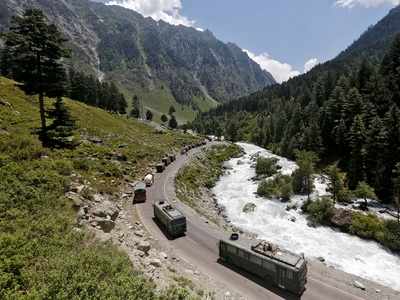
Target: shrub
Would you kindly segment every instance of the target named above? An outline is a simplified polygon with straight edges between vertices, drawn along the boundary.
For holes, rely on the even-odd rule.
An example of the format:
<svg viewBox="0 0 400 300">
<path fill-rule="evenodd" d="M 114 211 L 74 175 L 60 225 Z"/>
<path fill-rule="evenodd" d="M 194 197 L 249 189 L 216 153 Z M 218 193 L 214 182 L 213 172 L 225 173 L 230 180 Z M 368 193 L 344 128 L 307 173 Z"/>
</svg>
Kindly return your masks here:
<svg viewBox="0 0 400 300">
<path fill-rule="evenodd" d="M 283 175 L 279 175 L 274 178 L 269 180 L 265 180 L 261 181 L 258 187 L 257 192 L 258 195 L 263 197 L 270 198 L 277 198 L 286 201 L 290 200 L 290 198 L 293 194 L 291 178 L 290 176 Z"/>
<path fill-rule="evenodd" d="M 400 225 L 397 221 L 391 220 L 386 220 L 385 222 L 384 220 L 383 236 L 379 239 L 383 244 L 389 248 L 394 251 L 400 251 Z"/>
<path fill-rule="evenodd" d="M 12 160 L 16 161 L 20 161 L 38 159 L 43 155 L 46 154 L 46 150 L 42 146 L 40 142 L 36 137 L 28 135 L 17 135 L 15 136 L 11 136 L 3 137 L 0 141 L 0 151 L 8 155 Z"/>
<path fill-rule="evenodd" d="M 382 221 L 376 216 L 371 214 L 365 215 L 361 213 L 353 213 L 352 223 L 349 230 L 353 234 L 363 238 L 370 239 L 378 239 L 378 238 L 382 239 L 384 229 L 384 225 Z"/>
<path fill-rule="evenodd" d="M 65 176 L 69 176 L 72 174 L 73 170 L 73 165 L 70 161 L 64 160 L 55 160 L 54 163 L 55 168 L 59 174 Z"/>
<path fill-rule="evenodd" d="M 256 174 L 260 176 L 263 176 L 270 177 L 276 174 L 281 167 L 277 165 L 278 159 L 274 158 L 270 158 L 258 157 L 256 164 Z"/>
<path fill-rule="evenodd" d="M 326 197 L 321 198 L 314 201 L 310 200 L 307 201 L 303 204 L 302 209 L 305 212 L 309 214 L 309 219 L 315 224 L 328 225 L 334 213 L 334 206 L 333 202 L 330 198 Z"/>
</svg>

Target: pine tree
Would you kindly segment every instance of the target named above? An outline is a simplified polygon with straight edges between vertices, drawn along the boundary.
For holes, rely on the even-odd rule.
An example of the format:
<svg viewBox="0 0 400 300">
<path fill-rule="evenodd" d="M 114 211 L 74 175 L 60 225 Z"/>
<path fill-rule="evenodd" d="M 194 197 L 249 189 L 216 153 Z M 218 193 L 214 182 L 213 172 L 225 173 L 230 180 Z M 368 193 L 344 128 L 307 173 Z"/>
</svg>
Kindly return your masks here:
<svg viewBox="0 0 400 300">
<path fill-rule="evenodd" d="M 169 109 L 169 115 L 172 116 L 176 111 L 175 107 L 171 105 Z"/>
<path fill-rule="evenodd" d="M 161 117 L 161 121 L 164 123 L 166 123 L 168 120 L 168 118 L 164 113 Z"/>
<path fill-rule="evenodd" d="M 43 12 L 37 9 L 29 9 L 24 12 L 23 16 L 16 16 L 12 18 L 10 30 L 4 34 L 5 44 L 5 49 L 8 53 L 11 72 L 13 78 L 22 83 L 22 88 L 28 95 L 38 95 L 41 124 L 41 136 L 42 140 L 46 140 L 46 121 L 44 101 L 45 96 L 52 98 L 64 96 L 65 88 L 66 74 L 62 63 L 62 59 L 68 57 L 70 53 L 62 46 L 66 41 L 55 25 L 49 24 Z"/>
<path fill-rule="evenodd" d="M 146 115 L 146 120 L 148 121 L 152 121 L 153 117 L 153 113 L 149 110 L 147 110 Z"/>
<path fill-rule="evenodd" d="M 332 198 L 335 204 L 338 201 L 347 200 L 341 198 L 345 189 L 345 181 L 346 175 L 340 170 L 336 164 L 330 166 L 326 169 L 326 173 L 327 175 L 329 180 L 328 185 L 329 192 L 332 194 Z"/>
<path fill-rule="evenodd" d="M 356 186 L 357 182 L 366 180 L 365 163 L 366 153 L 365 144 L 367 135 L 365 126 L 361 115 L 357 115 L 354 119 L 348 138 L 351 153 L 350 154 L 349 179 L 349 184 L 351 188 Z"/>
<path fill-rule="evenodd" d="M 393 191 L 394 198 L 394 202 L 397 208 L 397 220 L 400 225 L 400 163 L 397 163 L 394 170 L 393 171 L 393 187 L 394 193 Z"/>
<path fill-rule="evenodd" d="M 368 199 L 376 199 L 376 195 L 374 189 L 365 182 L 364 181 L 360 181 L 362 182 L 359 182 L 355 191 L 354 190 L 355 196 L 364 200 L 364 206 L 366 210 L 368 207 Z"/>
<path fill-rule="evenodd" d="M 54 108 L 48 113 L 49 117 L 53 119 L 53 123 L 49 126 L 47 131 L 48 137 L 48 142 L 51 147 L 60 148 L 71 148 L 77 145 L 76 141 L 74 139 L 74 130 L 76 129 L 76 125 L 65 105 L 61 97 L 58 97 L 54 104 Z"/>
<path fill-rule="evenodd" d="M 295 151 L 296 158 L 296 162 L 299 168 L 294 172 L 293 177 L 294 177 L 293 184 L 294 184 L 293 189 L 295 192 L 299 192 L 307 195 L 308 199 L 310 199 L 310 196 L 313 191 L 314 187 L 313 181 L 314 181 L 315 166 L 318 160 L 318 156 L 314 153 L 309 151 Z"/>
<path fill-rule="evenodd" d="M 169 127 L 173 129 L 175 129 L 179 126 L 178 125 L 177 121 L 174 115 L 172 115 L 169 121 Z"/>
<path fill-rule="evenodd" d="M 400 34 L 395 37 L 390 49 L 383 59 L 381 67 L 381 73 L 383 76 L 387 87 L 391 92 L 392 97 L 392 101 L 399 105 L 400 105 Z"/>
</svg>

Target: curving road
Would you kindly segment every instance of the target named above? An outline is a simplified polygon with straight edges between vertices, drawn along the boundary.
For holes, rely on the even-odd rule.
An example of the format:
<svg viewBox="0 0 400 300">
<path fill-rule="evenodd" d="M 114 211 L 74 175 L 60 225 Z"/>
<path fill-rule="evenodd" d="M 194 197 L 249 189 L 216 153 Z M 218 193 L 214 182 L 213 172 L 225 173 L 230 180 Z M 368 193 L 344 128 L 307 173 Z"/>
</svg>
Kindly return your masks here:
<svg viewBox="0 0 400 300">
<path fill-rule="evenodd" d="M 159 241 L 161 245 L 166 251 L 173 250 L 180 258 L 197 267 L 198 270 L 224 285 L 229 290 L 240 294 L 246 299 L 252 300 L 269 299 L 297 299 L 299 298 L 261 282 L 247 274 L 241 274 L 239 270 L 235 270 L 218 263 L 218 249 L 217 244 L 220 238 L 226 237 L 225 233 L 215 226 L 206 223 L 202 217 L 196 214 L 193 210 L 182 203 L 176 201 L 174 180 L 178 172 L 193 155 L 202 150 L 202 148 L 192 150 L 188 155 L 182 155 L 178 156 L 176 161 L 168 167 L 164 173 L 156 175 L 155 184 L 147 190 L 148 199 L 146 203 L 137 206 L 137 211 L 142 222 L 148 231 Z M 153 210 L 152 203 L 161 200 L 167 200 L 175 205 L 184 213 L 187 218 L 188 230 L 186 236 L 173 240 L 168 239 L 163 232 L 153 220 Z M 330 300 L 360 300 L 365 298 L 357 296 L 344 290 L 349 290 L 348 286 L 342 286 L 337 282 L 333 282 L 319 275 L 313 276 L 311 269 L 309 272 L 307 288 L 300 299 L 319 300 L 323 299 Z"/>
</svg>

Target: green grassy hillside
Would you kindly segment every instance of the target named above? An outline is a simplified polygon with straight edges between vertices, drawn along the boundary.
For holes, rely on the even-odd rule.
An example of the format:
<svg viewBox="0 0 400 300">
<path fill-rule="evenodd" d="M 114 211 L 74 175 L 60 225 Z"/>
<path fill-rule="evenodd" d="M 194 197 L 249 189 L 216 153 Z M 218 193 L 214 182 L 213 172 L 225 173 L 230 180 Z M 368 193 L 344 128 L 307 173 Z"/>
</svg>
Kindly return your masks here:
<svg viewBox="0 0 400 300">
<path fill-rule="evenodd" d="M 66 104 L 79 126 L 79 134 L 82 141 L 81 145 L 73 150 L 51 150 L 43 148 L 37 137 L 31 133 L 39 126 L 39 117 L 36 98 L 26 96 L 16 87 L 14 82 L 0 77 L 0 299 L 170 299 L 175 292 L 157 292 L 155 286 L 132 267 L 128 257 L 109 244 L 99 243 L 82 230 L 75 230 L 75 212 L 70 202 L 64 196 L 70 185 L 71 181 L 77 178 L 93 191 L 112 194 L 118 192 L 122 181 L 141 177 L 149 164 L 160 159 L 166 152 L 180 148 L 183 144 L 191 142 L 192 137 L 173 133 L 159 134 L 152 128 L 77 102 L 66 100 Z M 113 158 L 117 156 L 123 160 L 118 163 Z"/>
<path fill-rule="evenodd" d="M 193 121 L 199 112 L 206 112 L 213 108 L 217 107 L 218 103 L 214 99 L 207 97 L 206 98 L 200 97 L 193 97 L 191 104 L 187 105 L 178 103 L 173 96 L 169 88 L 165 85 L 160 85 L 151 90 L 141 88 L 138 86 L 131 90 L 126 89 L 121 85 L 118 86 L 123 93 L 128 101 L 128 111 L 130 111 L 133 97 L 135 95 L 139 97 L 145 105 L 144 109 L 148 109 L 152 111 L 154 115 L 154 121 L 161 123 L 161 117 L 163 114 L 168 115 L 169 109 L 172 105 L 176 110 L 175 115 L 179 124 L 182 124 Z"/>
</svg>

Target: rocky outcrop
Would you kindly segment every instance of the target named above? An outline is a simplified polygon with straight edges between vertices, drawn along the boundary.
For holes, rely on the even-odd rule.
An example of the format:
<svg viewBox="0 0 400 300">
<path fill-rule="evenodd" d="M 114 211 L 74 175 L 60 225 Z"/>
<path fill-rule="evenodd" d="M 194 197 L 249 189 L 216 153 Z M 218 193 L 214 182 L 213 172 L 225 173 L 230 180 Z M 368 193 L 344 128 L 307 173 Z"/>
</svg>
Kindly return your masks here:
<svg viewBox="0 0 400 300">
<path fill-rule="evenodd" d="M 256 91 L 276 82 L 272 76 L 251 59 L 242 49 L 234 44 L 221 42 L 208 30 L 203 32 L 189 27 L 171 25 L 162 21 L 158 22 L 150 18 L 146 18 L 134 11 L 116 6 L 108 6 L 88 0 L 60 0 L 54 1 L 32 0 L 2 0 L 0 8 L 0 31 L 7 28 L 11 16 L 22 11 L 24 7 L 33 6 L 42 9 L 50 20 L 58 25 L 70 42 L 72 50 L 71 64 L 83 71 L 92 70 L 97 77 L 113 80 L 122 84 L 126 89 L 136 92 L 138 88 L 142 88 L 144 92 L 156 89 L 171 90 L 171 96 L 181 103 L 197 105 L 193 99 L 214 99 L 222 103 Z"/>
<path fill-rule="evenodd" d="M 349 228 L 352 222 L 352 212 L 353 211 L 340 208 L 338 209 L 334 209 L 334 211 L 333 215 L 330 220 L 333 226 L 337 227 L 345 231 L 347 231 Z"/>
<path fill-rule="evenodd" d="M 245 213 L 250 213 L 254 212 L 257 206 L 255 205 L 257 204 L 251 203 L 247 203 L 243 208 L 242 212 L 243 211 Z"/>
</svg>

